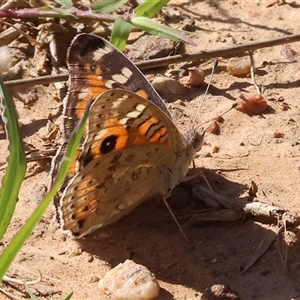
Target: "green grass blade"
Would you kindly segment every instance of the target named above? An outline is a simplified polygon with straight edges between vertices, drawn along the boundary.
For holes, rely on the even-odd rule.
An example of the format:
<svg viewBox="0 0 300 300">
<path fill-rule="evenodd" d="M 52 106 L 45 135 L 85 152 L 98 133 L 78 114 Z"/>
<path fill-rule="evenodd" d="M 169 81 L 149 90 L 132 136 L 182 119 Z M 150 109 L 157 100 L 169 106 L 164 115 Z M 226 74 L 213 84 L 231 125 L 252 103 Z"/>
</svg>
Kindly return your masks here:
<svg viewBox="0 0 300 300">
<path fill-rule="evenodd" d="M 28 237 L 31 233 L 37 223 L 59 189 L 65 178 L 80 143 L 83 133 L 85 124 L 88 117 L 89 108 L 92 103 L 89 103 L 82 118 L 74 132 L 69 142 L 66 152 L 56 179 L 51 189 L 43 199 L 32 214 L 18 232 L 13 238 L 8 246 L 2 253 L 0 257 L 0 282 L 4 275 L 17 254 Z"/>
<path fill-rule="evenodd" d="M 146 0 L 145 2 L 136 7 L 134 11 L 137 16 L 141 16 L 151 18 L 159 11 L 161 10 L 161 8 L 165 6 L 170 0 Z"/>
<path fill-rule="evenodd" d="M 135 17 L 131 19 L 131 24 L 140 29 L 143 30 L 148 33 L 173 40 L 183 42 L 196 46 L 196 44 L 187 36 L 182 34 L 176 30 L 165 25 L 161 24 L 158 23 L 148 18 L 144 17 Z"/>
<path fill-rule="evenodd" d="M 36 296 L 35 296 L 26 283 L 26 281 L 24 284 L 25 290 L 29 295 L 31 300 L 38 300 L 40 299 Z"/>
<path fill-rule="evenodd" d="M 73 295 L 73 292 L 69 293 L 64 299 L 65 300 L 70 300 Z"/>
<path fill-rule="evenodd" d="M 2 78 L 0 78 L 0 103 L 2 107 L 2 116 L 5 127 L 7 139 L 8 139 L 9 143 L 8 147 L 9 153 L 7 160 L 8 165 L 4 176 L 2 180 L 2 186 L 0 192 L 0 240 L 1 240 L 8 226 L 14 211 L 17 200 L 20 187 L 25 176 L 26 168 L 26 158 L 21 137 L 20 138 L 19 128 L 14 105 L 5 88 Z"/>
<path fill-rule="evenodd" d="M 104 14 L 108 14 L 114 11 L 122 5 L 128 1 L 129 0 L 103 0 L 101 1 L 95 2 L 90 5 L 90 7 L 92 10 L 93 11 L 100 12 Z"/>
<path fill-rule="evenodd" d="M 128 37 L 133 27 L 134 26 L 124 20 L 120 15 L 119 17 L 117 17 L 114 23 L 111 36 L 110 42 L 121 51 L 124 50 L 125 47 L 127 42 Z"/>
</svg>

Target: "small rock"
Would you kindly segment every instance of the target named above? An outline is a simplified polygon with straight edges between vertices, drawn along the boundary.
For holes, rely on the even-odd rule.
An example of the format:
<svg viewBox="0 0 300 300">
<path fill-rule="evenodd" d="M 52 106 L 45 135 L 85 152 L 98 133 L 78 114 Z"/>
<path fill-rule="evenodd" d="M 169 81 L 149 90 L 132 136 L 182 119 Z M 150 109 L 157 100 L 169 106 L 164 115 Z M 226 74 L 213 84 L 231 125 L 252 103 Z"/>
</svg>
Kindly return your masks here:
<svg viewBox="0 0 300 300">
<path fill-rule="evenodd" d="M 212 153 L 219 153 L 220 149 L 220 147 L 216 146 L 212 149 Z"/>
<path fill-rule="evenodd" d="M 246 75 L 250 74 L 251 62 L 250 57 L 243 57 L 241 58 L 233 58 L 229 59 L 227 66 L 227 71 L 231 74 L 237 76 Z"/>
<path fill-rule="evenodd" d="M 20 50 L 14 48 L 6 47 L 8 46 L 4 46 L 0 47 L 0 73 L 4 80 L 12 80 L 17 78 L 22 78 L 23 73 L 26 68 L 27 71 L 27 67 L 31 64 L 29 62 L 25 60 L 25 56 L 23 52 Z"/>
<path fill-rule="evenodd" d="M 152 273 L 145 267 L 134 262 L 130 260 L 126 260 L 123 264 L 120 264 L 106 273 L 104 277 L 99 281 L 98 285 L 99 289 L 111 299 L 116 300 L 148 300 L 155 299 L 159 294 L 159 285 L 156 279 Z"/>
<path fill-rule="evenodd" d="M 96 276 L 92 276 L 88 278 L 88 283 L 93 283 L 99 281 L 99 278 Z"/>
<path fill-rule="evenodd" d="M 209 291 L 205 292 L 202 296 L 201 300 L 238 300 L 239 298 L 238 294 L 234 291 L 228 286 L 221 284 L 216 284 L 211 287 Z"/>
<path fill-rule="evenodd" d="M 220 135 L 221 130 L 219 125 L 217 121 L 215 120 L 213 120 L 209 125 L 206 130 L 206 132 L 211 133 L 216 135 Z"/>
<path fill-rule="evenodd" d="M 242 93 L 237 100 L 236 102 L 237 104 L 235 108 L 239 111 L 240 111 L 249 115 L 250 116 L 262 114 L 267 108 L 267 102 L 262 95 L 255 95 L 248 98 L 246 98 Z"/>
<path fill-rule="evenodd" d="M 284 45 L 280 52 L 281 56 L 282 56 L 287 60 L 291 62 L 299 62 L 300 60 L 300 56 L 298 52 L 293 49 L 292 49 L 290 45 Z"/>
<path fill-rule="evenodd" d="M 12 49 L 7 46 L 1 46 L 0 49 L 0 73 L 2 77 L 4 73 L 8 72 L 11 66 L 13 58 Z"/>
<path fill-rule="evenodd" d="M 190 32 L 197 30 L 196 29 L 195 22 L 196 24 L 195 20 L 188 18 L 184 18 L 181 23 L 181 30 L 191 31 Z"/>
<path fill-rule="evenodd" d="M 25 107 L 29 108 L 37 101 L 39 97 L 38 96 L 38 92 L 36 88 L 32 88 L 24 97 L 23 99 L 24 105 Z"/>
<path fill-rule="evenodd" d="M 175 42 L 165 38 L 161 38 L 157 36 L 151 35 L 146 35 L 137 40 L 132 46 L 128 54 L 129 58 L 134 61 L 141 60 L 146 60 L 156 58 L 165 57 L 171 54 L 174 50 L 176 44 Z"/>
<path fill-rule="evenodd" d="M 170 6 L 166 6 L 161 9 L 162 14 L 166 17 L 164 18 L 176 20 L 181 19 L 182 15 L 181 14 L 177 9 Z"/>
<path fill-rule="evenodd" d="M 160 76 L 161 77 L 156 77 L 152 82 L 153 87 L 156 89 L 159 94 L 165 94 L 170 93 L 174 95 L 182 95 L 185 93 L 186 89 L 181 83 L 176 80 L 173 79 Z"/>
<path fill-rule="evenodd" d="M 92 255 L 88 255 L 87 261 L 89 262 L 93 262 L 94 261 L 94 257 Z"/>
<path fill-rule="evenodd" d="M 283 138 L 284 137 L 284 133 L 277 131 L 276 130 L 273 134 L 273 137 L 276 138 Z"/>
<path fill-rule="evenodd" d="M 188 69 L 188 76 L 182 77 L 180 81 L 183 85 L 184 84 L 195 86 L 200 86 L 204 81 L 205 77 L 204 72 L 203 70 L 195 69 Z"/>
<path fill-rule="evenodd" d="M 82 254 L 82 249 L 79 247 L 73 247 L 73 249 L 70 249 L 69 252 L 69 257 L 73 257 L 78 256 Z"/>
<path fill-rule="evenodd" d="M 44 184 L 38 184 L 34 186 L 32 190 L 32 194 L 34 195 L 34 202 L 35 204 L 39 204 L 46 194 L 47 190 L 47 186 Z"/>
</svg>

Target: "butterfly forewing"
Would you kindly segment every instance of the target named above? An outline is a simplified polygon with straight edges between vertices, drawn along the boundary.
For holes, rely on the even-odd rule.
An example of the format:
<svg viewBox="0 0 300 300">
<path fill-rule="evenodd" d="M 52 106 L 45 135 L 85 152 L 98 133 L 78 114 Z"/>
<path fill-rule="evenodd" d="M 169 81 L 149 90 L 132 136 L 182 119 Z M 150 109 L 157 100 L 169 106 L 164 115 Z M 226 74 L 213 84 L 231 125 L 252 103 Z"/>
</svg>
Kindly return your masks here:
<svg viewBox="0 0 300 300">
<path fill-rule="evenodd" d="M 100 94 L 108 90 L 119 88 L 133 92 L 155 104 L 171 118 L 171 116 L 163 101 L 148 81 L 141 72 L 125 55 L 104 39 L 95 35 L 83 33 L 76 36 L 72 42 L 67 55 L 67 62 L 69 70 L 69 91 L 64 104 L 63 114 L 65 115 L 62 131 L 65 143 L 69 140 L 70 136 L 83 113 L 88 101 L 96 99 Z M 62 158 L 66 147 L 66 143 L 59 148 L 52 162 L 51 175 L 52 176 L 51 185 L 54 181 Z M 75 174 L 72 171 L 67 177 L 66 182 Z"/>
<path fill-rule="evenodd" d="M 69 93 L 65 108 L 65 113 L 66 117 L 65 123 L 66 135 L 68 138 L 74 127 L 74 115 L 79 119 L 82 115 L 87 102 L 91 99 L 93 100 L 103 92 L 109 89 L 125 89 L 141 96 L 156 104 L 161 109 L 171 118 L 171 116 L 164 103 L 148 81 L 141 72 L 129 59 L 113 46 L 104 39 L 100 37 L 90 34 L 80 34 L 73 40 L 68 53 L 69 79 Z"/>
</svg>

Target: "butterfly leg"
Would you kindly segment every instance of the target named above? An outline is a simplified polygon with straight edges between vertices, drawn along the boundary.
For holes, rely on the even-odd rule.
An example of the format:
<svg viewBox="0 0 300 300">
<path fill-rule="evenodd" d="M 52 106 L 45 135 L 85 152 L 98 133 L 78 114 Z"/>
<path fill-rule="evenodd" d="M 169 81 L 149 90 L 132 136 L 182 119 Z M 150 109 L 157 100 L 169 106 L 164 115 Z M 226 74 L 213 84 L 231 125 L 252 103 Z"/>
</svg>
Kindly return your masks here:
<svg viewBox="0 0 300 300">
<path fill-rule="evenodd" d="M 194 177 L 199 176 L 204 180 L 209 189 L 211 193 L 212 198 L 208 201 L 208 203 L 204 202 L 211 207 L 216 208 L 217 208 L 221 205 L 225 207 L 229 208 L 226 204 L 222 202 L 219 197 L 218 197 L 214 191 L 205 175 L 202 170 L 197 170 L 195 166 L 195 162 L 193 160 L 193 169 L 194 169 L 196 173 L 190 176 L 188 176 L 186 177 L 192 179 L 194 175 Z M 196 195 L 197 193 L 196 189 L 193 189 L 193 191 Z M 185 179 L 184 181 L 186 181 Z"/>
<path fill-rule="evenodd" d="M 163 200 L 172 217 L 175 222 L 177 225 L 179 229 L 183 235 L 185 239 L 189 242 L 189 241 L 188 237 L 187 237 L 178 221 L 172 210 L 167 201 L 167 198 L 169 197 L 163 197 Z"/>
</svg>

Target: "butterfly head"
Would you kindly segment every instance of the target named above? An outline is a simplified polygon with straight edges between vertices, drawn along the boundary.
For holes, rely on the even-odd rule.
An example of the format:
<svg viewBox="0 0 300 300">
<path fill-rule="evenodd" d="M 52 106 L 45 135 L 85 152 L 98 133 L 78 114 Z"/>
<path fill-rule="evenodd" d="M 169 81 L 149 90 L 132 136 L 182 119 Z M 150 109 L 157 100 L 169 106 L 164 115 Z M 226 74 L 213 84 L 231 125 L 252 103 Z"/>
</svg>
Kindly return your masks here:
<svg viewBox="0 0 300 300">
<path fill-rule="evenodd" d="M 188 145 L 191 145 L 195 153 L 199 152 L 201 149 L 203 145 L 205 132 L 204 129 L 196 130 L 197 129 L 192 129 L 188 131 L 185 136 L 185 140 Z"/>
</svg>

